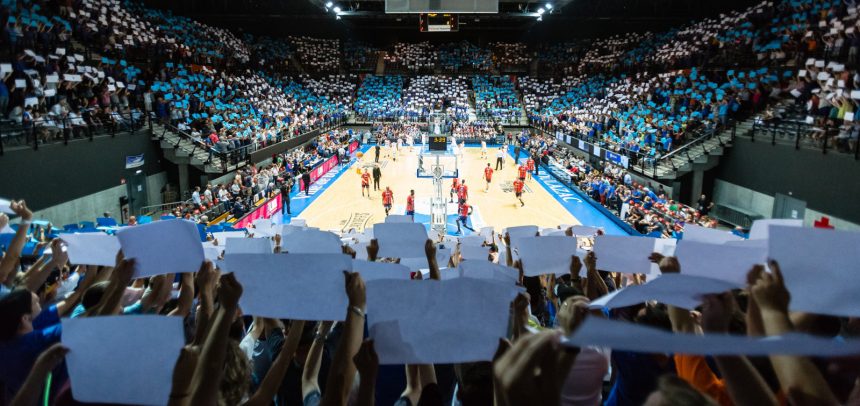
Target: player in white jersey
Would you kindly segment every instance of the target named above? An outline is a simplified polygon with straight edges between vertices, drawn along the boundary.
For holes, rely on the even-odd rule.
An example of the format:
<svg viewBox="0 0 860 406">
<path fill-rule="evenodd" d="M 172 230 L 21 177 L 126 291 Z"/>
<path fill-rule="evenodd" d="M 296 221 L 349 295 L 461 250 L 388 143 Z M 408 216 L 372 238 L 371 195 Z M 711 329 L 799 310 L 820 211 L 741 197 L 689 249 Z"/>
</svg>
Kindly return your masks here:
<svg viewBox="0 0 860 406">
<path fill-rule="evenodd" d="M 483 140 L 481 142 L 481 157 L 482 159 L 486 159 L 487 155 L 487 147 L 486 142 L 487 141 Z"/>
</svg>

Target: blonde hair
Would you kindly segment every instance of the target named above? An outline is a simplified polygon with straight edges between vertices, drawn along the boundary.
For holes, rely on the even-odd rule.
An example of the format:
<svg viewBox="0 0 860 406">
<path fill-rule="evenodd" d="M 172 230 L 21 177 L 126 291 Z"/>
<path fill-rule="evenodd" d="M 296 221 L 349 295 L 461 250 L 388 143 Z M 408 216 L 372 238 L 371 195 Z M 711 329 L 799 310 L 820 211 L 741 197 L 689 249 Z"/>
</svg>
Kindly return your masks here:
<svg viewBox="0 0 860 406">
<path fill-rule="evenodd" d="M 251 369 L 250 362 L 239 347 L 239 343 L 230 338 L 226 350 L 226 356 L 224 366 L 224 373 L 219 386 L 219 393 L 218 406 L 231 406 L 240 404 L 246 397 L 249 387 L 251 376 Z"/>
</svg>

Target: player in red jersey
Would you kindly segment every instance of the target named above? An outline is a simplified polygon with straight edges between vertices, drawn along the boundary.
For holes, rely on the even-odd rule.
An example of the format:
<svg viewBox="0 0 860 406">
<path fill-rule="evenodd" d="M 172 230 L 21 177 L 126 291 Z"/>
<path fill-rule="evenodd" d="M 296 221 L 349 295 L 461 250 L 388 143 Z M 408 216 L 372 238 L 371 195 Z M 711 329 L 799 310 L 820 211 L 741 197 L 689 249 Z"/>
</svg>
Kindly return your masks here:
<svg viewBox="0 0 860 406">
<path fill-rule="evenodd" d="M 486 192 L 488 192 L 492 178 L 492 176 L 494 171 L 490 163 L 487 163 L 487 167 L 484 170 L 484 176 L 486 184 L 485 191 Z"/>
<path fill-rule="evenodd" d="M 527 168 L 526 164 L 521 164 L 518 168 L 518 179 L 524 181 L 526 180 L 527 172 Z"/>
<path fill-rule="evenodd" d="M 413 221 L 414 221 L 415 206 L 414 205 L 414 190 L 410 190 L 410 194 L 407 196 L 406 211 L 406 215 L 408 215 L 412 217 Z"/>
<path fill-rule="evenodd" d="M 386 188 L 382 193 L 383 206 L 384 206 L 386 216 L 388 216 L 392 206 L 393 198 L 393 193 L 388 186 Z"/>
<path fill-rule="evenodd" d="M 522 199 L 522 195 L 524 186 L 524 181 L 521 179 L 516 179 L 513 183 L 514 190 L 515 196 L 520 202 L 521 203 L 521 207 L 525 205 Z"/>
<path fill-rule="evenodd" d="M 533 158 L 529 157 L 526 164 L 527 165 L 528 173 L 528 179 L 531 180 L 532 174 L 533 171 L 534 173 L 535 167 L 535 162 Z"/>
<path fill-rule="evenodd" d="M 370 175 L 366 168 L 361 175 L 362 196 L 365 196 L 364 192 L 367 190 L 367 197 L 370 198 L 370 192 L 369 188 L 370 182 Z"/>
<path fill-rule="evenodd" d="M 453 178 L 453 180 L 450 192 L 450 202 L 453 203 L 453 196 L 459 192 L 459 179 L 457 178 Z"/>
<path fill-rule="evenodd" d="M 467 188 L 465 179 L 460 182 L 460 184 L 457 195 L 458 195 L 458 201 L 462 203 L 468 200 L 468 186 Z"/>
<path fill-rule="evenodd" d="M 457 232 L 458 234 L 461 233 L 461 222 L 462 226 L 474 232 L 476 231 L 468 225 L 468 218 L 472 213 L 472 207 L 464 201 L 459 205 L 458 212 L 458 218 L 456 222 L 458 227 Z"/>
</svg>

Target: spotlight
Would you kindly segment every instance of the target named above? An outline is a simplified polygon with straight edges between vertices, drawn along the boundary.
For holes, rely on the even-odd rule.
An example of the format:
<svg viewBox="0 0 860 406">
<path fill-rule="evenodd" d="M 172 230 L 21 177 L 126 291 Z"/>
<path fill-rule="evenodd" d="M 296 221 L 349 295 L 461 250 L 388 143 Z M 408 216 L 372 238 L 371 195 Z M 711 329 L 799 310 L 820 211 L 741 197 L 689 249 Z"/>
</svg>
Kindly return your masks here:
<svg viewBox="0 0 860 406">
<path fill-rule="evenodd" d="M 548 10 L 552 10 L 553 8 L 552 4 L 548 3 L 545 6 L 546 9 Z"/>
<path fill-rule="evenodd" d="M 333 10 L 335 13 L 339 13 L 341 12 L 341 8 L 339 7 L 334 7 Z"/>
<path fill-rule="evenodd" d="M 341 20 L 341 16 L 339 15 L 337 15 L 336 18 L 336 20 Z"/>
<path fill-rule="evenodd" d="M 537 14 L 539 15 L 543 15 L 545 13 L 545 9 L 544 8 L 540 8 L 537 10 Z"/>
<path fill-rule="evenodd" d="M 325 4 L 326 9 L 327 8 L 331 8 L 333 6 L 333 2 L 330 1 Z"/>
<path fill-rule="evenodd" d="M 541 16 L 537 18 L 537 21 L 543 21 L 542 18 L 542 16 Z"/>
</svg>

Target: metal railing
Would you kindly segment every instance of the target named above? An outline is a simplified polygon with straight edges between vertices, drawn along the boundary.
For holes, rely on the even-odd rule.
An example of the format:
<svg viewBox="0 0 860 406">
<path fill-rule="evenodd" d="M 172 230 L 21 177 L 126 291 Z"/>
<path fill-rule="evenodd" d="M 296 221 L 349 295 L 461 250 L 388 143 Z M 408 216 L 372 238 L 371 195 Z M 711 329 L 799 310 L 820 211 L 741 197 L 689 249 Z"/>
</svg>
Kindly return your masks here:
<svg viewBox="0 0 860 406">
<path fill-rule="evenodd" d="M 110 136 L 125 134 L 133 134 L 144 127 L 145 117 L 140 111 L 131 111 L 123 113 L 115 112 L 108 114 L 91 114 L 88 110 L 80 116 L 72 118 L 67 114 L 60 118 L 46 117 L 33 120 L 5 122 L 0 123 L 0 156 L 8 149 L 20 149 L 31 148 L 37 151 L 40 146 L 50 144 L 61 144 L 68 145 L 69 141 L 88 139 L 92 141 L 95 137 Z"/>
<path fill-rule="evenodd" d="M 827 124 L 823 126 L 815 126 L 804 121 L 796 120 L 761 121 L 756 119 L 748 135 L 752 142 L 770 139 L 771 145 L 782 144 L 793 144 L 796 149 L 807 148 L 820 150 L 824 154 L 834 151 L 853 155 L 855 160 L 860 160 L 860 143 L 855 138 L 853 147 L 848 139 L 841 139 L 836 136 L 840 127 Z M 816 136 L 813 134 L 821 134 Z"/>
</svg>

